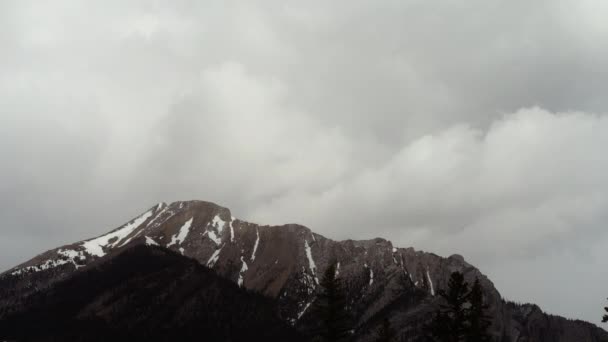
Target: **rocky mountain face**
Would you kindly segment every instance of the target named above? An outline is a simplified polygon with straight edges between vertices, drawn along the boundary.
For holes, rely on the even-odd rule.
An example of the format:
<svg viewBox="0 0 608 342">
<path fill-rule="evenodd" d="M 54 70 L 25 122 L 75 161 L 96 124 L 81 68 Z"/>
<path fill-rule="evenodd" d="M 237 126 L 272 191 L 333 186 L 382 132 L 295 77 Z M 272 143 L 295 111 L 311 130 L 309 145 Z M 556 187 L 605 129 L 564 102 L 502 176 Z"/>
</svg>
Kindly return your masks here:
<svg viewBox="0 0 608 342">
<path fill-rule="evenodd" d="M 520 306 L 504 301 L 490 280 L 457 254 L 446 258 L 408 248 L 397 248 L 389 241 L 380 238 L 362 241 L 332 241 L 301 225 L 262 226 L 234 218 L 228 209 L 209 202 L 190 201 L 157 205 L 130 222 L 100 237 L 64 246 L 44 253 L 0 275 L 0 308 L 18 307 L 37 293 L 69 278 L 75 271 L 88 268 L 112 256 L 115 252 L 139 245 L 153 245 L 171 250 L 212 269 L 219 275 L 242 287 L 275 299 L 278 303 L 280 319 L 298 328 L 304 328 L 313 319 L 309 309 L 315 300 L 321 276 L 330 263 L 337 262 L 337 275 L 346 286 L 350 313 L 356 318 L 355 338 L 360 341 L 373 341 L 375 328 L 388 316 L 392 325 L 397 330 L 402 341 L 414 341 L 420 338 L 422 327 L 438 304 L 437 290 L 446 288 L 451 272 L 461 271 L 470 284 L 479 276 L 493 321 L 491 329 L 496 341 L 526 342 L 533 341 L 608 341 L 608 333 L 592 324 L 547 315 L 535 306 Z"/>
</svg>

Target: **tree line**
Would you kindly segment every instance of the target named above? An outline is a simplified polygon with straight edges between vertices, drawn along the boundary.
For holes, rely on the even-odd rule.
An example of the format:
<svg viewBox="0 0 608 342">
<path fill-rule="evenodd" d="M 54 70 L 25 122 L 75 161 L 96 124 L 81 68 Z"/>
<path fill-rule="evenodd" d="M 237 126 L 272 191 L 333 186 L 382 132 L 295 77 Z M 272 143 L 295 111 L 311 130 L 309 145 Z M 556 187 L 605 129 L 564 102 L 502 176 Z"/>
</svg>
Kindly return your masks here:
<svg viewBox="0 0 608 342">
<path fill-rule="evenodd" d="M 490 319 L 486 312 L 487 306 L 484 302 L 482 285 L 477 277 L 471 287 L 465 280 L 461 272 L 453 272 L 450 278 L 447 289 L 438 291 L 441 303 L 430 321 L 425 325 L 422 340 L 430 342 L 482 342 L 491 341 L 491 336 L 488 331 L 491 324 Z M 346 294 L 341 279 L 336 276 L 336 263 L 332 263 L 325 271 L 320 284 L 320 291 L 311 311 L 319 318 L 320 324 L 310 332 L 315 342 L 345 342 L 350 340 L 354 334 L 355 324 L 353 318 L 347 310 Z M 389 319 L 385 318 L 376 332 L 376 342 L 393 342 L 398 341 L 398 334 L 392 327 Z"/>
</svg>

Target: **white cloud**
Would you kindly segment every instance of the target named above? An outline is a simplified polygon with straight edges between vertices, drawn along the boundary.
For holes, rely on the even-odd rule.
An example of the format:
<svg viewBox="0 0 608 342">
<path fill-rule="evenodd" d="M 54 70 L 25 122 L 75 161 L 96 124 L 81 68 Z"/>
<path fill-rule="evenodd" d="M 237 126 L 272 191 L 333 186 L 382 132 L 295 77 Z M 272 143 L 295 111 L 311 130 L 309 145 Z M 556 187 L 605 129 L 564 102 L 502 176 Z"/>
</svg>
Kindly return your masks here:
<svg viewBox="0 0 608 342">
<path fill-rule="evenodd" d="M 168 174 L 185 186 L 191 186 L 194 193 L 206 193 L 214 198 L 224 198 L 230 202 L 242 198 L 254 201 L 289 191 L 311 191 L 335 182 L 347 172 L 348 160 L 352 157 L 350 142 L 345 139 L 338 128 L 324 127 L 315 120 L 284 103 L 284 86 L 280 80 L 251 75 L 240 62 L 228 62 L 203 71 L 199 82 L 193 86 L 193 90 L 177 103 L 171 113 L 158 127 L 159 137 L 152 138 L 159 143 L 151 151 L 148 162 L 161 178 Z M 171 189 L 162 189 L 171 195 Z M 179 155 L 173 151 L 182 151 Z"/>
</svg>

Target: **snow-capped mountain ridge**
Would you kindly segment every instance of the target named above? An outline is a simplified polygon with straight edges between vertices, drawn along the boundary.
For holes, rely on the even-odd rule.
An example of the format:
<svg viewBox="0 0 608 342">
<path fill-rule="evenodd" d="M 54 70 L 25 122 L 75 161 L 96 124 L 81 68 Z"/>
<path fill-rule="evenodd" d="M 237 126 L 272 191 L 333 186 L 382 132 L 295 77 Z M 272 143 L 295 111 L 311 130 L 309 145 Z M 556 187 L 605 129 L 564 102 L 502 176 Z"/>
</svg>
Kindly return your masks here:
<svg viewBox="0 0 608 342">
<path fill-rule="evenodd" d="M 297 326 L 306 323 L 310 307 L 314 303 L 323 273 L 332 261 L 340 264 L 336 271 L 347 287 L 349 303 L 360 328 L 373 323 L 377 316 L 383 314 L 397 301 L 405 299 L 413 301 L 411 307 L 395 309 L 391 317 L 402 317 L 394 325 L 408 331 L 432 310 L 437 300 L 436 291 L 446 287 L 450 274 L 455 271 L 463 272 L 470 283 L 479 276 L 485 289 L 485 295 L 494 319 L 492 329 L 497 337 L 506 337 L 511 341 L 524 341 L 528 333 L 527 320 L 520 321 L 513 319 L 513 310 L 506 306 L 491 281 L 458 255 L 445 258 L 408 248 L 396 248 L 390 241 L 380 238 L 358 241 L 334 241 L 312 232 L 309 228 L 294 224 L 279 226 L 263 226 L 236 219 L 228 209 L 210 202 L 188 201 L 156 205 L 125 224 L 101 236 L 50 250 L 0 275 L 0 280 L 10 278 L 23 295 L 67 277 L 82 268 L 94 265 L 96 260 L 106 258 L 130 246 L 144 244 L 165 247 L 195 260 L 242 287 L 262 293 L 278 300 L 281 318 Z"/>
</svg>

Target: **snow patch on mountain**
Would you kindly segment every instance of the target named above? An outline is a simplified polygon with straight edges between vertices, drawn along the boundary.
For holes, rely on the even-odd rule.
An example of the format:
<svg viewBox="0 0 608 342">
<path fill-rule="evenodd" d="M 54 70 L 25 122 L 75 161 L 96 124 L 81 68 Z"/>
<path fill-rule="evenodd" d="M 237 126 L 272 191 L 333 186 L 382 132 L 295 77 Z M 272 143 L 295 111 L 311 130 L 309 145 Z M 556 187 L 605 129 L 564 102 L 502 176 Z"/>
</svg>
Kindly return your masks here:
<svg viewBox="0 0 608 342">
<path fill-rule="evenodd" d="M 240 259 L 242 263 L 241 271 L 240 269 L 239 276 L 237 284 L 241 287 L 243 286 L 243 278 L 245 273 L 248 269 L 248 267 L 242 256 L 241 257 Z"/>
<path fill-rule="evenodd" d="M 19 275 L 23 273 L 32 272 L 37 272 L 53 268 L 70 263 L 74 265 L 76 269 L 84 266 L 77 263 L 77 260 L 84 261 L 85 259 L 84 251 L 66 250 L 58 249 L 57 254 L 63 258 L 54 259 L 50 259 L 39 265 L 32 266 L 28 266 L 14 271 L 10 275 Z"/>
<path fill-rule="evenodd" d="M 23 274 L 21 273 L 34 272 L 38 272 L 52 268 L 54 268 L 68 263 L 71 261 L 66 260 L 58 259 L 56 260 L 48 260 L 42 264 L 35 266 L 28 266 L 17 270 L 11 273 L 12 276 Z"/>
<path fill-rule="evenodd" d="M 219 246 L 221 243 L 221 238 L 216 235 L 214 231 L 207 231 L 206 233 L 210 240 L 212 240 L 215 244 Z"/>
<path fill-rule="evenodd" d="M 83 242 L 82 246 L 84 247 L 88 254 L 99 257 L 106 255 L 102 247 L 111 248 L 117 246 L 119 242 L 125 238 L 152 216 L 154 210 L 150 210 L 134 220 L 130 223 L 110 233 L 88 241 Z M 111 244 L 109 240 L 115 240 Z"/>
<path fill-rule="evenodd" d="M 253 262 L 255 261 L 256 253 L 260 241 L 259 230 L 260 229 L 256 229 L 256 239 L 253 250 L 251 257 L 251 261 Z"/>
<path fill-rule="evenodd" d="M 221 234 L 222 231 L 226 223 L 226 222 L 221 219 L 219 215 L 217 215 L 213 218 L 212 223 L 212 225 L 217 228 L 218 233 Z"/>
<path fill-rule="evenodd" d="M 435 293 L 433 283 L 431 279 L 430 274 L 428 269 L 427 267 L 426 273 L 430 288 L 431 294 L 433 296 L 435 296 Z"/>
<path fill-rule="evenodd" d="M 219 256 L 221 251 L 223 247 L 214 251 L 214 252 L 208 261 L 207 264 L 208 267 L 212 268 L 219 259 Z"/>
<path fill-rule="evenodd" d="M 171 242 L 166 246 L 169 247 L 176 244 L 182 244 L 185 240 L 187 236 L 189 233 L 191 226 L 193 222 L 193 218 L 191 218 L 191 219 L 184 223 L 180 229 L 178 233 L 173 236 Z"/>
<path fill-rule="evenodd" d="M 364 268 L 369 271 L 369 285 L 370 287 L 373 283 L 374 279 L 374 274 L 372 269 L 368 266 L 367 262 L 364 263 Z"/>
<path fill-rule="evenodd" d="M 81 257 L 82 256 L 82 252 L 80 252 L 73 250 L 63 250 L 61 249 L 57 251 L 57 253 L 66 257 L 73 260 L 77 257 Z"/>
<path fill-rule="evenodd" d="M 157 209 L 157 213 L 155 216 L 147 225 L 147 227 L 155 227 L 160 225 L 160 223 L 157 223 L 155 226 L 154 223 L 167 211 L 168 207 L 163 207 L 162 210 L 158 211 Z M 160 205 L 159 206 L 160 208 Z"/>
<path fill-rule="evenodd" d="M 309 274 L 309 272 L 306 272 L 306 268 L 302 265 L 302 277 L 300 281 L 306 290 L 308 295 L 311 295 L 315 293 L 316 288 L 318 284 L 318 280 L 315 275 L 314 277 Z"/>
<path fill-rule="evenodd" d="M 310 306 L 312 303 L 313 302 L 308 302 L 303 308 L 297 315 L 297 319 L 299 320 L 304 314 Z"/>
<path fill-rule="evenodd" d="M 311 249 L 307 241 L 305 240 L 304 240 L 306 255 L 308 260 L 309 266 L 309 268 L 314 276 L 315 280 L 316 283 L 319 284 L 319 281 L 316 275 L 316 265 L 313 259 Z"/>
<path fill-rule="evenodd" d="M 146 243 L 146 245 L 151 246 L 149 245 L 159 246 L 159 245 L 156 241 L 151 238 L 147 236 L 145 237 Z"/>
<path fill-rule="evenodd" d="M 136 232 L 136 233 L 132 235 L 128 238 L 126 239 L 118 246 L 116 247 L 122 247 L 126 245 L 132 240 L 140 235 L 143 231 L 143 228 Z"/>
<path fill-rule="evenodd" d="M 86 258 L 83 251 L 68 250 L 64 250 L 60 249 L 57 253 L 68 258 L 68 261 L 72 263 L 75 267 L 77 269 L 84 266 L 85 265 L 82 265 L 78 264 L 77 260 L 83 262 Z"/>
<path fill-rule="evenodd" d="M 233 242 L 234 242 L 234 232 L 233 221 L 237 220 L 236 219 L 235 217 L 231 217 L 231 220 L 229 224 L 230 232 L 230 241 Z"/>
</svg>

